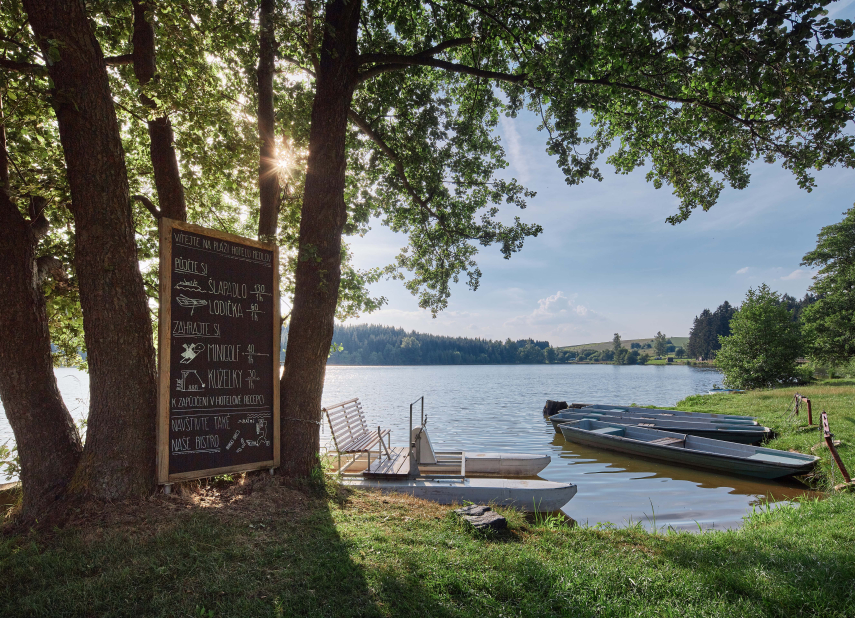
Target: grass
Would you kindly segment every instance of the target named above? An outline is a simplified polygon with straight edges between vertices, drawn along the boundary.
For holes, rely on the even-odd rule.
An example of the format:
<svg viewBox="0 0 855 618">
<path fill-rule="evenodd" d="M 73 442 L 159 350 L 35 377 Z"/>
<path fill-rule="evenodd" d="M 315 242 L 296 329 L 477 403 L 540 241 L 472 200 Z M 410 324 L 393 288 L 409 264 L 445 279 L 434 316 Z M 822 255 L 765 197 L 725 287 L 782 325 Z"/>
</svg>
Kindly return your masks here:
<svg viewBox="0 0 855 618">
<path fill-rule="evenodd" d="M 797 417 L 791 415 L 794 394 L 798 392 L 811 400 L 814 426 L 820 424 L 820 414 L 823 409 L 827 411 L 830 428 L 835 440 L 841 440 L 838 452 L 850 474 L 855 474 L 855 380 L 836 379 L 799 387 L 752 391 L 738 394 L 698 395 L 688 397 L 677 404 L 677 409 L 692 411 L 756 416 L 761 423 L 773 429 L 777 437 L 766 445 L 773 448 L 814 454 L 821 458 L 816 481 L 821 488 L 828 489 L 834 484 L 842 482 L 842 476 L 834 465 L 830 454 L 824 443 L 823 434 L 817 429 L 809 429 L 806 408 L 803 404 Z"/>
<path fill-rule="evenodd" d="M 510 529 L 491 535 L 475 532 L 449 515 L 449 508 L 409 498 L 339 490 L 313 497 L 280 487 L 275 480 L 261 478 L 241 500 L 200 502 L 196 497 L 164 496 L 133 507 L 108 506 L 59 532 L 8 536 L 0 541 L 0 610 L 3 616 L 473 616 L 803 616 L 843 617 L 855 615 L 855 496 L 840 494 L 826 500 L 806 502 L 799 507 L 757 513 L 742 530 L 699 534 L 651 534 L 638 527 L 623 530 L 571 527 L 505 510 Z"/>
<path fill-rule="evenodd" d="M 567 351 L 580 351 L 588 349 L 592 349 L 597 351 L 608 350 L 612 350 L 613 342 L 610 340 L 605 342 L 582 344 L 567 346 L 556 347 L 556 350 Z M 646 343 L 653 344 L 654 338 L 640 339 L 623 339 L 622 342 L 623 347 L 629 348 L 631 343 L 638 343 L 642 345 Z M 688 343 L 689 337 L 675 337 L 668 337 L 676 347 L 685 347 Z M 641 350 L 652 354 L 652 349 Z"/>
<path fill-rule="evenodd" d="M 287 487 L 265 474 L 211 485 L 187 484 L 173 494 L 134 503 L 82 506 L 62 529 L 37 530 L 6 529 L 0 536 L 0 616 L 273 616 L 407 616 L 428 617 L 533 616 L 594 616 L 851 617 L 855 609 L 855 493 L 830 493 L 824 500 L 805 500 L 796 506 L 756 509 L 742 529 L 694 534 L 661 530 L 653 534 L 640 527 L 572 527 L 556 516 L 528 516 L 498 508 L 510 521 L 507 531 L 489 534 L 476 532 L 450 515 L 451 508 L 407 497 L 348 490 L 336 485 Z M 683 409 L 754 414 L 781 433 L 771 446 L 809 451 L 820 437 L 787 420 L 786 406 L 795 388 L 742 394 L 690 397 L 678 404 Z M 825 406 L 847 462 L 851 462 L 855 382 L 834 381 L 800 389 L 819 411 Z M 828 473 L 828 455 L 823 455 L 822 472 Z"/>
</svg>

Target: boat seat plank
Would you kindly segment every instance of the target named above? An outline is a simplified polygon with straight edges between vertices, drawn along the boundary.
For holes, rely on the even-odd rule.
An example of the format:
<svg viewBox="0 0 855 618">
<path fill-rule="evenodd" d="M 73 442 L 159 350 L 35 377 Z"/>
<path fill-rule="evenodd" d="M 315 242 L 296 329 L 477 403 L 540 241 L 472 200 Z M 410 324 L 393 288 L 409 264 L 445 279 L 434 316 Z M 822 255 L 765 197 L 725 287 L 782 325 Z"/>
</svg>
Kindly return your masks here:
<svg viewBox="0 0 855 618">
<path fill-rule="evenodd" d="M 590 433 L 594 433 L 608 435 L 622 435 L 624 430 L 622 428 L 612 427 L 607 427 L 594 430 Z"/>
<path fill-rule="evenodd" d="M 791 464 L 800 463 L 795 458 L 784 455 L 780 455 L 762 452 L 756 453 L 748 457 L 748 459 L 777 463 Z"/>
<path fill-rule="evenodd" d="M 682 445 L 685 443 L 685 439 L 665 437 L 650 441 L 649 443 L 652 444 L 672 446 Z"/>
</svg>

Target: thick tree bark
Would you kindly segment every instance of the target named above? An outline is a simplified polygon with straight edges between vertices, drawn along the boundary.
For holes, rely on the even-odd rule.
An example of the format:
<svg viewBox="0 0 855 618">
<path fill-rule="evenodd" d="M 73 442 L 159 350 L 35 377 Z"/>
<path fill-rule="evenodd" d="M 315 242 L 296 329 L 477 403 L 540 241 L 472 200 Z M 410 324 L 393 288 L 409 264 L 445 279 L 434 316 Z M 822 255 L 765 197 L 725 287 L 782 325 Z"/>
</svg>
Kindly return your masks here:
<svg viewBox="0 0 855 618">
<path fill-rule="evenodd" d="M 150 154 L 161 215 L 173 219 L 186 221 L 186 205 L 174 144 L 174 135 L 169 117 L 165 115 L 147 121 L 150 140 Z M 145 17 L 153 11 L 152 3 L 134 0 L 133 63 L 136 77 L 141 86 L 148 84 L 156 73 L 155 34 L 153 24 Z M 141 102 L 152 110 L 157 110 L 154 100 L 141 94 Z"/>
<path fill-rule="evenodd" d="M 257 69 L 258 95 L 258 128 L 260 143 L 259 176 L 260 208 L 258 235 L 260 240 L 270 240 L 276 235 L 278 218 L 280 194 L 276 156 L 273 84 L 276 46 L 273 18 L 275 7 L 275 0 L 261 0 L 259 19 L 259 61 Z"/>
<path fill-rule="evenodd" d="M 102 51 L 91 29 L 82 0 L 24 0 L 29 22 L 49 62 L 49 74 L 53 82 L 52 103 L 56 115 L 65 158 L 75 224 L 75 263 L 79 284 L 90 373 L 90 405 L 86 442 L 81 460 L 69 490 L 109 500 L 151 493 L 155 487 L 156 425 L 156 391 L 155 356 L 146 296 L 138 265 L 124 156 Z"/>
<path fill-rule="evenodd" d="M 311 119 L 309 153 L 300 228 L 299 255 L 295 278 L 295 291 L 281 392 L 281 415 L 282 473 L 291 476 L 307 476 L 317 464 L 322 395 L 326 363 L 332 338 L 340 281 L 341 234 L 347 218 L 344 196 L 346 160 L 345 145 L 348 112 L 357 78 L 357 36 L 360 17 L 360 0 L 333 0 L 327 6 L 323 41 Z"/>
<path fill-rule="evenodd" d="M 25 220 L 7 193 L 8 173 L 4 127 L 0 125 L 0 249 L 0 296 L 4 300 L 4 308 L 0 318 L 0 395 L 7 418 L 14 434 L 21 462 L 21 479 L 23 486 L 23 518 L 33 520 L 49 508 L 64 492 L 78 464 L 82 446 L 72 419 L 59 393 L 52 365 L 48 324 L 44 297 L 39 284 L 34 258 L 37 239 L 29 222 Z"/>
</svg>

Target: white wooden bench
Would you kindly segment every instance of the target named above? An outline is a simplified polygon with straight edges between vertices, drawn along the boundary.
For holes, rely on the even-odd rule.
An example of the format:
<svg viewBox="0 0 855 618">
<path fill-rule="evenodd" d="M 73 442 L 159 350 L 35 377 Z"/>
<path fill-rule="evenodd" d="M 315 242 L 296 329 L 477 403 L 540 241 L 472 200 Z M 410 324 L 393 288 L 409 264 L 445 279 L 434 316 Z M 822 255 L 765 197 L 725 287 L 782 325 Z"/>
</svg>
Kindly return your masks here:
<svg viewBox="0 0 855 618">
<path fill-rule="evenodd" d="M 327 418 L 329 425 L 335 450 L 338 457 L 338 472 L 342 473 L 356 461 L 361 454 L 366 454 L 368 459 L 367 468 L 371 467 L 372 448 L 377 448 L 377 460 L 382 459 L 384 450 L 387 458 L 391 458 L 390 449 L 390 430 L 383 430 L 378 426 L 377 431 L 369 430 L 361 405 L 358 398 L 354 398 L 322 409 Z M 352 456 L 343 468 L 341 463 L 342 455 Z"/>
</svg>

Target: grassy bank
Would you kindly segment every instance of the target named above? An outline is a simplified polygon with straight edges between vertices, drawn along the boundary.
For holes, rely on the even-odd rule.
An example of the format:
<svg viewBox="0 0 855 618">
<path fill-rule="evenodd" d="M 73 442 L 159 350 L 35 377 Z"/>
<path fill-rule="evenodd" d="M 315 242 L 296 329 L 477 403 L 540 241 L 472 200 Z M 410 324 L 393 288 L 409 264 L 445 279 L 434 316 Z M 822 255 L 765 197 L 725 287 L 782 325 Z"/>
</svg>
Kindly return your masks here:
<svg viewBox="0 0 855 618">
<path fill-rule="evenodd" d="M 793 395 L 798 392 L 811 399 L 814 424 L 818 426 L 822 409 L 827 411 L 831 430 L 835 440 L 841 440 L 838 452 L 851 475 L 855 473 L 855 379 L 824 381 L 796 388 L 752 391 L 733 395 L 699 395 L 689 397 L 679 402 L 676 407 L 682 410 L 756 416 L 761 423 L 773 429 L 778 436 L 766 445 L 773 448 L 814 454 L 822 458 L 817 470 L 816 482 L 820 488 L 829 489 L 834 482 L 842 482 L 842 477 L 832 463 L 831 456 L 824 444 L 823 435 L 818 429 L 807 429 L 807 411 L 803 404 L 798 416 L 791 417 Z"/>
<path fill-rule="evenodd" d="M 6 530 L 0 539 L 0 616 L 396 616 L 441 617 L 496 616 L 793 616 L 852 617 L 855 611 L 855 494 L 834 494 L 823 500 L 754 514 L 741 530 L 696 534 L 559 526 L 506 510 L 510 529 L 494 536 L 477 533 L 456 521 L 445 507 L 409 498 L 348 491 L 332 484 L 323 489 L 288 488 L 266 475 L 219 486 L 187 485 L 171 496 L 160 495 L 144 502 L 84 507 L 63 528 L 37 531 Z M 785 422 L 785 404 L 792 391 L 774 391 L 732 396 L 693 397 L 681 402 L 681 408 L 757 415 L 781 433 L 774 446 L 810 451 L 819 434 L 800 432 L 796 423 Z M 848 443 L 853 429 L 855 384 L 835 383 L 802 389 L 820 410 L 824 404 L 831 413 L 833 430 Z M 849 446 L 840 450 L 851 461 Z"/>
<path fill-rule="evenodd" d="M 640 529 L 618 530 L 562 527 L 556 530 L 509 511 L 510 530 L 492 537 L 473 532 L 449 517 L 448 508 L 408 498 L 356 493 L 309 497 L 265 479 L 218 497 L 208 492 L 165 497 L 134 505 L 114 505 L 79 515 L 78 521 L 49 535 L 28 533 L 0 540 L 0 607 L 4 616 L 605 616 L 807 616 L 842 617 L 855 615 L 855 497 L 848 494 L 756 516 L 740 531 L 693 534 L 650 534 Z"/>
</svg>

